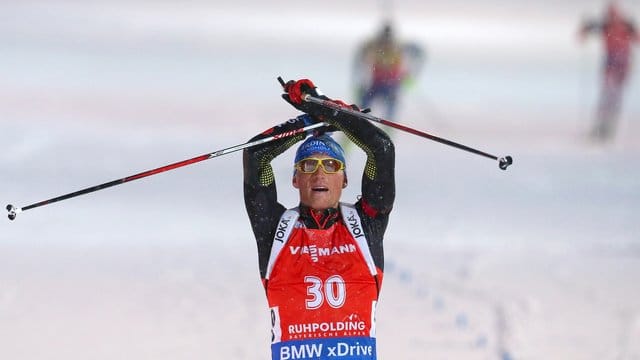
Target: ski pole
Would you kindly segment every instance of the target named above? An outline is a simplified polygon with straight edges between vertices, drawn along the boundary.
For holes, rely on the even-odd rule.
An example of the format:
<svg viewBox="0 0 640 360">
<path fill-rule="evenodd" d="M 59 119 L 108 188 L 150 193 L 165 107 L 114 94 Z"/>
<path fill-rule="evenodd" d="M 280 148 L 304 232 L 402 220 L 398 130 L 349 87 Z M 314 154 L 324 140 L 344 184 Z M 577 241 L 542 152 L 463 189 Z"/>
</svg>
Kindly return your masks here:
<svg viewBox="0 0 640 360">
<path fill-rule="evenodd" d="M 370 114 L 345 107 L 331 101 L 305 94 L 302 97 L 304 101 L 314 103 L 334 110 L 336 115 L 339 112 L 346 113 L 360 118 L 379 123 L 428 139 L 482 156 L 498 161 L 499 168 L 504 170 L 514 162 L 511 156 L 499 157 L 446 139 L 432 135 L 422 131 L 371 115 Z"/>
<path fill-rule="evenodd" d="M 154 175 L 188 165 L 224 155 L 237 151 L 276 140 L 289 137 L 314 129 L 327 125 L 321 122 L 302 127 L 298 129 L 292 130 L 246 143 L 237 145 L 231 147 L 194 157 L 190 159 L 184 160 L 126 177 L 90 187 L 63 195 L 42 201 L 23 207 L 17 207 L 10 204 L 6 206 L 8 213 L 8 218 L 13 221 L 18 214 L 24 211 L 93 192 L 101 190 L 135 180 Z"/>
</svg>

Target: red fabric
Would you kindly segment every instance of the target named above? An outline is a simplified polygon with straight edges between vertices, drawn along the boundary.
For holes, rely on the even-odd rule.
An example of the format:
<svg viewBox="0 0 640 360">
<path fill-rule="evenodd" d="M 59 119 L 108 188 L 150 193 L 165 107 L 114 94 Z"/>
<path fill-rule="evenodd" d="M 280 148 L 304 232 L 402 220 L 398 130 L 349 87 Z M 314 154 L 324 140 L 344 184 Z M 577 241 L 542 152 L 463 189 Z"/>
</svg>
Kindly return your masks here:
<svg viewBox="0 0 640 360">
<path fill-rule="evenodd" d="M 266 290 L 269 306 L 277 314 L 274 326 L 275 342 L 308 339 L 342 338 L 355 336 L 362 337 L 375 337 L 374 312 L 378 294 L 378 284 L 369 271 L 366 260 L 346 226 L 341 223 L 326 230 L 317 230 L 301 228 L 294 229 L 285 247 L 276 260 Z M 353 331 L 331 331 L 320 329 L 304 330 L 306 324 L 359 324 L 358 329 Z M 329 279 L 340 280 L 334 282 L 326 281 Z"/>
<path fill-rule="evenodd" d="M 305 92 L 316 87 L 311 80 L 307 79 L 302 79 L 294 82 L 290 82 L 285 85 L 285 92 L 287 92 L 291 101 L 296 104 L 301 104 L 303 100 L 302 97 Z"/>
<path fill-rule="evenodd" d="M 310 209 L 310 214 L 313 219 L 316 223 L 319 229 L 326 229 L 327 227 L 327 223 L 331 220 L 336 218 L 340 214 L 336 213 L 330 214 L 326 216 L 324 214 L 322 211 L 317 211 L 313 209 Z"/>
<path fill-rule="evenodd" d="M 274 132 L 275 129 L 273 128 L 274 127 L 270 128 L 266 130 L 261 133 L 263 135 L 269 135 Z"/>
<path fill-rule="evenodd" d="M 368 203 L 365 199 L 362 199 L 362 208 L 365 214 L 371 218 L 377 217 L 378 211 L 369 204 Z"/>
</svg>

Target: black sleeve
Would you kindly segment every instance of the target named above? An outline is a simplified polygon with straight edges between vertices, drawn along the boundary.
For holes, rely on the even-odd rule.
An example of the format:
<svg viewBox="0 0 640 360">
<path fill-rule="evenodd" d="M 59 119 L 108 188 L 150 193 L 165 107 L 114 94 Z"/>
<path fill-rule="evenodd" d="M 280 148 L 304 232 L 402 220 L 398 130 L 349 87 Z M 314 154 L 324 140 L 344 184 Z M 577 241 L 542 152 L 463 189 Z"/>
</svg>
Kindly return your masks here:
<svg viewBox="0 0 640 360">
<path fill-rule="evenodd" d="M 395 177 L 394 173 L 395 161 L 395 148 L 388 135 L 367 120 L 346 118 L 338 122 L 334 125 L 341 129 L 347 136 L 351 140 L 367 154 L 367 158 L 362 179 L 362 198 L 355 204 L 362 220 L 370 251 L 377 267 L 384 271 L 384 262 L 383 241 L 389 218 L 395 198 Z"/>
<path fill-rule="evenodd" d="M 391 211 L 395 198 L 395 151 L 394 144 L 386 133 L 369 121 L 351 116 L 339 116 L 326 121 L 342 131 L 352 142 L 363 150 L 367 156 L 364 172 L 362 176 L 362 200 L 378 214 L 387 214 Z"/>
<path fill-rule="evenodd" d="M 306 137 L 305 132 L 301 134 L 272 141 L 263 144 L 248 148 L 243 151 L 244 195 L 245 205 L 255 238 L 257 243 L 260 274 L 264 277 L 277 224 L 279 219 L 286 209 L 277 199 L 277 193 L 274 173 L 270 162 L 277 156 L 281 154 L 293 145 Z M 250 141 L 253 141 L 280 133 L 298 129 L 310 124 L 311 117 L 299 116 L 253 137 Z"/>
</svg>

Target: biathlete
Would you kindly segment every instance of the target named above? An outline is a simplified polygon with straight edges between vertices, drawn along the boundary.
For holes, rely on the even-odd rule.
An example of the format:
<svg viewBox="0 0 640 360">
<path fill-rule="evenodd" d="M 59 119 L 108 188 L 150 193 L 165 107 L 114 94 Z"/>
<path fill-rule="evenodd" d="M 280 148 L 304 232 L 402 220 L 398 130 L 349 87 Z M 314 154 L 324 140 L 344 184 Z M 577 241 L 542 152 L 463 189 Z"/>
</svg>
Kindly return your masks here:
<svg viewBox="0 0 640 360">
<path fill-rule="evenodd" d="M 339 130 L 366 153 L 367 158 L 361 181 L 361 196 L 354 204 L 341 202 L 342 189 L 348 185 L 347 166 L 343 149 L 328 133 L 302 134 L 273 141 L 243 150 L 245 205 L 257 244 L 259 271 L 265 291 L 271 317 L 271 351 L 273 360 L 296 359 L 330 359 L 351 360 L 376 359 L 376 327 L 375 314 L 382 283 L 384 266 L 383 239 L 395 198 L 394 164 L 395 160 L 394 144 L 386 133 L 372 123 L 344 114 L 338 114 L 302 100 L 305 93 L 322 98 L 311 81 L 307 79 L 286 83 L 284 99 L 306 113 L 255 136 L 251 141 L 322 121 L 331 126 L 324 131 Z M 302 140 L 294 156 L 292 186 L 299 191 L 299 203 L 294 208 L 287 208 L 278 201 L 275 176 L 271 161 Z"/>
</svg>

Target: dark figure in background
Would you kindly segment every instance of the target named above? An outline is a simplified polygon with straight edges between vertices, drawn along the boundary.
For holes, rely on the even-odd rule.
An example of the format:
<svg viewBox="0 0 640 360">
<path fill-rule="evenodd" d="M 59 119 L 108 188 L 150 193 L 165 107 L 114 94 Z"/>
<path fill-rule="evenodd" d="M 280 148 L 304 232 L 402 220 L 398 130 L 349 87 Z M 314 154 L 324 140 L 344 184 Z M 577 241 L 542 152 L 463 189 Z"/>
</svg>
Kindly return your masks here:
<svg viewBox="0 0 640 360">
<path fill-rule="evenodd" d="M 385 108 L 384 117 L 391 120 L 395 117 L 398 95 L 403 85 L 409 85 L 417 76 L 424 62 L 424 51 L 415 44 L 399 42 L 395 37 L 391 23 L 385 22 L 376 37 L 366 42 L 358 49 L 355 58 L 353 71 L 357 98 L 361 107 L 366 108 L 371 106 L 375 100 L 380 100 Z"/>
<path fill-rule="evenodd" d="M 596 115 L 596 122 L 591 134 L 597 140 L 607 140 L 613 136 L 614 128 L 618 118 L 622 102 L 624 86 L 628 78 L 631 62 L 632 42 L 640 42 L 640 38 L 636 29 L 631 20 L 625 18 L 616 4 L 613 2 L 608 5 L 604 18 L 599 20 L 588 20 L 583 23 L 580 29 L 580 36 L 583 41 L 587 35 L 595 33 L 601 35 L 606 53 L 604 60 L 600 99 Z"/>
</svg>

